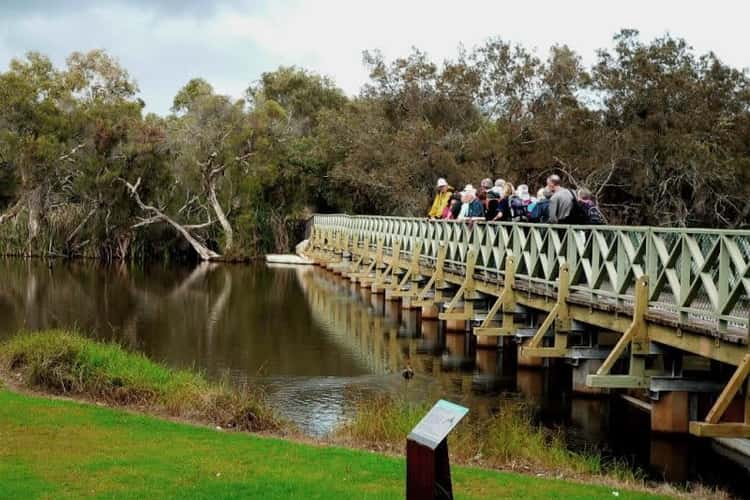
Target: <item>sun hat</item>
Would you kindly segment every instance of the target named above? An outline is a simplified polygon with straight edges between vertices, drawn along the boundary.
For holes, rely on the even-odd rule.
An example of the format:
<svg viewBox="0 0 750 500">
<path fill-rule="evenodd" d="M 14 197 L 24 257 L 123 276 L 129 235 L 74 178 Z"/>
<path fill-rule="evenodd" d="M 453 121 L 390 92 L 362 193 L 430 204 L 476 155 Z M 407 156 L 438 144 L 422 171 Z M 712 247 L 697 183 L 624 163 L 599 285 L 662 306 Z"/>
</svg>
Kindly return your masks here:
<svg viewBox="0 0 750 500">
<path fill-rule="evenodd" d="M 471 194 L 476 195 L 477 190 L 474 188 L 472 184 L 467 184 L 464 188 L 462 192 L 464 194 Z"/>
<path fill-rule="evenodd" d="M 500 179 L 495 180 L 494 185 L 496 187 L 502 188 L 505 184 L 507 182 L 503 179 L 498 178 Z"/>
<path fill-rule="evenodd" d="M 448 184 L 445 178 L 439 178 L 437 181 L 437 185 L 438 189 L 440 187 L 448 186 Z"/>
<path fill-rule="evenodd" d="M 517 187 L 516 194 L 519 198 L 525 201 L 530 199 L 530 197 L 528 185 L 524 184 L 522 184 Z"/>
</svg>

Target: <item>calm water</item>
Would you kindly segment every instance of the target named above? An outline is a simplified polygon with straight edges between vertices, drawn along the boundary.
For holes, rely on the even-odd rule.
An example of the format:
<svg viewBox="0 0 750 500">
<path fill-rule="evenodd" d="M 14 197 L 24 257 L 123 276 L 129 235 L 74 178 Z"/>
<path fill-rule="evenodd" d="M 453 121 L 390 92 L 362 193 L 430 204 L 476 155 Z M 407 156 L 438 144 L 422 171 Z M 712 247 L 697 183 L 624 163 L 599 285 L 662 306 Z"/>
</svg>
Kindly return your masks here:
<svg viewBox="0 0 750 500">
<path fill-rule="evenodd" d="M 143 269 L 79 262 L 48 265 L 42 261 L 0 260 L 0 340 L 21 329 L 60 327 L 75 328 L 95 338 L 112 339 L 172 366 L 198 368 L 214 379 L 227 378 L 237 384 L 263 384 L 277 409 L 313 436 L 327 434 L 352 412 L 353 394 L 387 392 L 413 399 L 449 398 L 480 412 L 493 411 L 502 395 L 522 396 L 534 403 L 543 424 L 566 427 L 572 449 L 596 447 L 608 456 L 622 458 L 645 469 L 652 478 L 679 482 L 698 481 L 727 486 L 740 495 L 750 495 L 748 470 L 718 454 L 710 443 L 681 436 L 676 440 L 650 434 L 648 415 L 614 400 L 577 398 L 570 394 L 571 372 L 565 366 L 546 370 L 515 370 L 513 349 L 477 348 L 469 335 L 441 331 L 437 322 L 420 321 L 416 312 L 405 311 L 379 296 L 373 296 L 316 267 L 221 266 L 207 264 L 192 268 L 154 266 Z M 409 363 L 418 375 L 407 384 L 399 373 Z"/>
</svg>

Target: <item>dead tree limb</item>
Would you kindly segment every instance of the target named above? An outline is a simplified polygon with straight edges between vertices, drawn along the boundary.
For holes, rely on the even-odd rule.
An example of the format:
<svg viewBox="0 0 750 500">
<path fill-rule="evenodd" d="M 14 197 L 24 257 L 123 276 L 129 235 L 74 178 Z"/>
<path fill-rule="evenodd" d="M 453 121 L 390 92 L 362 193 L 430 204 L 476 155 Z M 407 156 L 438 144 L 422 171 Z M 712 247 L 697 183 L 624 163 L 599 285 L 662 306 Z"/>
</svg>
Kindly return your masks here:
<svg viewBox="0 0 750 500">
<path fill-rule="evenodd" d="M 153 215 L 148 220 L 154 222 L 159 221 L 163 221 L 169 224 L 179 233 L 183 236 L 198 254 L 202 260 L 207 261 L 220 259 L 221 255 L 211 250 L 195 238 L 185 226 L 177 222 L 155 206 L 144 203 L 137 192 L 141 182 L 140 176 L 134 185 L 121 178 L 117 179 L 125 184 L 130 193 L 130 195 L 138 205 L 140 209 Z M 142 222 L 133 226 L 136 227 L 144 224 Z"/>
<path fill-rule="evenodd" d="M 202 169 L 204 177 L 205 186 L 211 206 L 219 221 L 225 236 L 225 251 L 230 251 L 233 247 L 233 229 L 218 199 L 216 186 L 218 177 L 223 174 L 226 168 L 225 163 L 214 167 L 214 161 L 218 154 L 214 152 L 210 156 L 206 162 L 198 163 Z"/>
<path fill-rule="evenodd" d="M 26 201 L 26 197 L 22 196 L 9 210 L 2 214 L 0 214 L 0 225 L 14 218 L 21 212 L 25 205 Z"/>
<path fill-rule="evenodd" d="M 69 235 L 66 239 L 66 245 L 69 245 L 83 228 L 88 221 L 94 214 L 96 212 L 96 208 L 92 208 L 84 218 L 79 224 Z"/>
</svg>

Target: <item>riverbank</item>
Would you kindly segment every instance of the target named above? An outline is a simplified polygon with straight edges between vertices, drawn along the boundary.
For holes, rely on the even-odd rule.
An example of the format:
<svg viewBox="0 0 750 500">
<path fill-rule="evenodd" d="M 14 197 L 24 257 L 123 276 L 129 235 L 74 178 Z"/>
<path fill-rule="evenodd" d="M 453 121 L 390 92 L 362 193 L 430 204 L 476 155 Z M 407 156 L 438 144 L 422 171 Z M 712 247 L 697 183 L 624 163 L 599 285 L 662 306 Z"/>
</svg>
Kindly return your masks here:
<svg viewBox="0 0 750 500">
<path fill-rule="evenodd" d="M 150 360 L 140 353 L 127 352 L 117 344 L 97 342 L 72 332 L 56 330 L 41 332 L 21 333 L 0 344 L 0 369 L 10 383 L 34 390 L 41 390 L 52 394 L 71 396 L 159 415 L 245 431 L 281 431 L 284 423 L 277 418 L 266 402 L 263 393 L 250 389 L 239 391 L 224 384 L 209 383 L 202 375 L 186 370 L 173 370 Z"/>
<path fill-rule="evenodd" d="M 0 449 L 0 498 L 68 498 L 88 496 L 119 498 L 227 498 L 231 497 L 262 498 L 401 498 L 404 491 L 404 459 L 362 451 L 293 442 L 241 433 L 227 433 L 83 403 L 25 395 L 0 389 L 0 438 L 4 444 Z M 454 488 L 459 498 L 541 498 L 560 497 L 583 498 L 661 498 L 647 493 L 625 491 L 607 486 L 584 484 L 511 473 L 495 472 L 471 468 L 454 467 Z"/>
<path fill-rule="evenodd" d="M 361 407 L 359 416 L 327 444 L 382 450 L 391 456 L 319 446 L 324 443 L 297 443 L 261 439 L 253 436 L 229 437 L 229 444 L 208 436 L 213 428 L 258 431 L 280 436 L 301 438 L 275 417 L 261 394 L 247 390 L 242 395 L 225 386 L 212 384 L 196 373 L 169 369 L 112 344 L 102 344 L 69 332 L 50 331 L 19 335 L 0 345 L 0 369 L 9 385 L 0 395 L 0 435 L 9 445 L 0 455 L 0 492 L 22 486 L 12 476 L 40 478 L 39 494 L 49 487 L 74 496 L 79 492 L 80 470 L 125 472 L 124 482 L 140 474 L 195 487 L 197 496 L 224 491 L 222 486 L 199 476 L 210 466 L 232 472 L 239 492 L 260 493 L 260 474 L 240 468 L 233 458 L 252 467 L 262 458 L 264 473 L 280 480 L 268 484 L 263 496 L 302 494 L 302 490 L 283 490 L 284 481 L 313 486 L 323 493 L 328 487 L 346 497 L 373 491 L 375 497 L 399 496 L 403 488 L 403 460 L 399 458 L 404 437 L 423 409 L 382 403 Z M 604 468 L 595 458 L 567 452 L 561 441 L 528 423 L 521 411 L 496 418 L 481 441 L 475 431 L 488 423 L 479 420 L 460 427 L 452 438 L 453 460 L 465 464 L 522 471 L 522 475 L 466 469 L 456 475 L 467 474 L 466 490 L 480 496 L 504 496 L 503 488 L 511 487 L 513 496 L 548 496 L 554 492 L 574 496 L 601 496 L 625 488 L 647 490 L 646 486 L 619 468 Z M 99 407 L 107 405 L 211 426 L 206 430 Z M 95 402 L 98 407 L 69 401 L 50 401 L 37 394 L 16 394 L 7 389 L 23 392 L 30 390 Z M 305 456 L 310 469 L 301 469 L 299 478 L 284 464 L 287 456 Z M 147 431 L 160 432 L 162 427 L 181 436 L 181 444 L 159 438 L 156 448 Z M 108 496 L 128 487 L 115 477 L 110 489 L 99 491 L 98 481 L 91 481 L 92 492 Z M 320 477 L 319 456 L 330 455 L 331 479 Z M 351 489 L 338 490 L 335 477 L 347 477 L 356 469 Z M 188 456 L 191 465 L 186 469 L 169 470 L 176 456 Z M 262 456 L 279 446 L 277 463 L 266 461 Z M 573 478 L 576 482 L 542 480 L 538 477 Z M 483 481 L 491 476 L 495 489 L 484 490 Z M 238 446 L 236 454 L 223 452 L 225 446 Z M 202 449 L 204 440 L 222 450 Z M 714 496 L 714 492 L 692 491 L 694 495 Z M 376 478 L 384 474 L 390 478 L 381 485 Z M 147 496 L 164 494 L 160 486 Z M 214 458 L 204 462 L 199 455 L 206 453 Z M 664 486 L 658 492 L 677 493 Z M 140 435 L 133 426 L 145 428 Z"/>
<path fill-rule="evenodd" d="M 498 399 L 497 409 L 490 414 L 471 412 L 452 433 L 453 448 L 452 455 L 454 461 L 486 468 L 515 471 L 563 478 L 607 480 L 616 484 L 643 485 L 644 481 L 640 472 L 624 461 L 607 461 L 595 450 L 584 452 L 572 452 L 566 444 L 564 433 L 560 430 L 553 430 L 534 423 L 532 409 L 522 399 Z M 354 418 L 339 429 L 336 435 L 342 442 L 351 442 L 356 446 L 399 454 L 403 447 L 403 439 L 430 408 L 427 403 L 415 403 L 386 396 L 373 398 L 363 398 L 357 406 Z"/>
</svg>

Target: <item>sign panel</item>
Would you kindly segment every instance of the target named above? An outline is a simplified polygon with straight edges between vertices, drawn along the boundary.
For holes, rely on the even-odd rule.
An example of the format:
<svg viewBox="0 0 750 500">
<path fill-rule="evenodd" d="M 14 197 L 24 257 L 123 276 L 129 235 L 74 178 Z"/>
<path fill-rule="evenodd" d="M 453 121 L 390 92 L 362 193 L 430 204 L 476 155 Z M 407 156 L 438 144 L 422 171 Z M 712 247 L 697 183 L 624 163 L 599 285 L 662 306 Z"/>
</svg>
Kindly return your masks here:
<svg viewBox="0 0 750 500">
<path fill-rule="evenodd" d="M 423 418 L 412 430 L 407 438 L 433 450 L 436 448 L 465 415 L 469 412 L 468 408 L 461 406 L 445 400 L 439 400 Z"/>
</svg>

